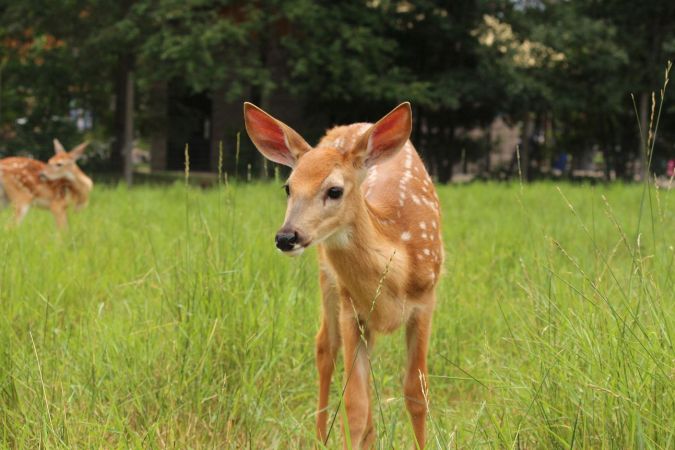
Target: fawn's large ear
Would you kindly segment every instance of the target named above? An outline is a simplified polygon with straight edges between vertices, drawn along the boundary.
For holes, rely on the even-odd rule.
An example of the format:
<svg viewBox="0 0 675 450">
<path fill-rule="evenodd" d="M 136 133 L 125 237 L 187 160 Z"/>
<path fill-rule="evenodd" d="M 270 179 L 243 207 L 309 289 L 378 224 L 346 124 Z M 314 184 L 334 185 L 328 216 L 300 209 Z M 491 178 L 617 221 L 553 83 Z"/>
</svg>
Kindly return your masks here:
<svg viewBox="0 0 675 450">
<path fill-rule="evenodd" d="M 68 153 L 75 159 L 79 159 L 82 156 L 84 151 L 89 144 L 89 141 L 85 141 L 77 146 Z"/>
<path fill-rule="evenodd" d="M 65 149 L 58 139 L 54 138 L 56 139 L 53 139 L 54 150 L 56 154 L 63 153 L 67 152 L 66 151 Z"/>
<path fill-rule="evenodd" d="M 257 148 L 267 159 L 290 167 L 294 167 L 299 157 L 311 149 L 311 147 L 300 135 L 291 128 L 268 114 L 256 106 L 248 102 L 244 102 L 244 116 L 247 133 Z"/>
<path fill-rule="evenodd" d="M 393 156 L 400 150 L 410 137 L 412 126 L 412 114 L 409 102 L 404 102 L 395 108 L 367 130 L 360 138 L 351 155 L 355 167 L 363 167 L 367 168 L 378 162 L 383 161 Z"/>
</svg>

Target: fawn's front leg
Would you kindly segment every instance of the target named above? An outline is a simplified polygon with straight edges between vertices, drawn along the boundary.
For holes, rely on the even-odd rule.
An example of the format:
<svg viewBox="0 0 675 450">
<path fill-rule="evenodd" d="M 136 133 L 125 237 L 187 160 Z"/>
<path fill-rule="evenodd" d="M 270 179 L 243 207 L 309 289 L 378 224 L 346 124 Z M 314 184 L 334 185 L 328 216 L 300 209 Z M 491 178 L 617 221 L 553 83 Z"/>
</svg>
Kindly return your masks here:
<svg viewBox="0 0 675 450">
<path fill-rule="evenodd" d="M 316 337 L 316 362 L 319 375 L 319 396 L 316 427 L 318 439 L 325 444 L 327 439 L 326 425 L 328 414 L 328 405 L 331 380 L 335 365 L 337 355 L 340 346 L 339 303 L 339 295 L 333 274 L 326 269 L 322 269 L 320 275 L 320 281 L 322 296 L 322 318 L 321 327 Z"/>
<path fill-rule="evenodd" d="M 424 449 L 425 445 L 425 424 L 427 412 L 427 398 L 425 398 L 428 384 L 428 376 L 426 360 L 430 334 L 434 302 L 432 298 L 424 307 L 419 309 L 410 317 L 406 326 L 406 337 L 408 354 L 407 369 L 405 380 L 404 391 L 406 406 L 410 416 L 414 431 L 417 445 L 415 448 Z"/>
<path fill-rule="evenodd" d="M 343 428 L 348 428 L 352 449 L 369 448 L 372 444 L 375 437 L 370 406 L 369 379 L 369 368 L 368 353 L 374 341 L 372 334 L 354 312 L 349 298 L 345 296 L 342 300 L 340 320 L 340 326 L 344 350 L 345 388 L 344 399 L 347 418 L 347 424 L 343 424 Z M 348 448 L 346 440 L 343 448 Z M 345 431 L 344 436 L 348 436 Z"/>
<path fill-rule="evenodd" d="M 67 205 L 59 202 L 51 202 L 50 209 L 53 215 L 58 229 L 62 230 L 67 227 Z"/>
</svg>

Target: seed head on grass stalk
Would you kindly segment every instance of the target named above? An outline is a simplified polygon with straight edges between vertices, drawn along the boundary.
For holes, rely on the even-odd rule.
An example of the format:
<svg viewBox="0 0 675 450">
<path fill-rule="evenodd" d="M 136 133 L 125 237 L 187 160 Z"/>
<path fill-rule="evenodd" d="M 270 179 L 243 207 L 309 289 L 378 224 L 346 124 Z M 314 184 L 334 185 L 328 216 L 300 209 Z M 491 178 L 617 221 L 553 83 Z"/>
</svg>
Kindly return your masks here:
<svg viewBox="0 0 675 450">
<path fill-rule="evenodd" d="M 236 137 L 235 161 L 235 179 L 237 179 L 238 175 L 238 170 L 240 154 L 240 132 L 237 132 Z"/>
<path fill-rule="evenodd" d="M 223 176 L 223 161 L 224 163 L 223 154 L 223 142 L 221 139 L 219 142 L 219 148 L 218 169 L 218 180 L 219 186 L 222 182 Z"/>
<path fill-rule="evenodd" d="M 185 226 L 186 240 L 185 259 L 185 263 L 186 271 L 189 264 L 189 199 L 189 180 L 190 168 L 189 149 L 189 145 L 186 143 L 184 152 L 185 176 Z"/>
<path fill-rule="evenodd" d="M 189 145 L 187 144 L 185 145 L 184 156 L 184 164 L 185 182 L 186 186 L 187 186 L 189 179 L 190 168 L 189 151 Z"/>
<path fill-rule="evenodd" d="M 218 205 L 217 209 L 218 217 L 217 215 L 218 231 L 218 247 L 217 251 L 220 261 L 220 254 L 222 247 L 222 205 L 223 201 L 222 196 L 223 174 L 223 165 L 224 159 L 223 146 L 223 142 L 221 139 L 219 142 L 218 175 Z M 225 183 L 227 180 L 225 177 Z"/>
<path fill-rule="evenodd" d="M 517 166 L 518 170 L 519 181 L 521 193 L 522 193 L 523 187 L 522 173 L 521 166 L 521 160 L 520 156 L 519 145 L 516 145 Z"/>
<path fill-rule="evenodd" d="M 228 196 L 228 204 L 229 206 L 228 211 L 230 214 L 230 236 L 235 236 L 235 238 L 229 240 L 229 242 L 235 249 L 236 243 L 235 220 L 232 220 L 236 215 L 237 210 L 236 205 L 237 196 L 236 189 L 236 183 L 238 180 L 238 170 L 240 150 L 240 132 L 237 132 L 236 136 L 235 155 L 235 167 L 233 184 L 231 187 L 228 181 L 228 172 L 225 173 L 225 183 L 228 188 L 227 192 Z"/>
<path fill-rule="evenodd" d="M 641 141 L 645 143 L 645 153 L 644 158 L 648 165 L 643 170 L 643 177 L 644 185 L 640 202 L 639 212 L 637 225 L 635 233 L 636 241 L 639 239 L 645 202 L 645 198 L 648 198 L 649 202 L 652 233 L 653 245 L 656 249 L 656 224 L 654 219 L 654 215 L 651 192 L 652 186 L 649 179 L 649 169 L 651 165 L 654 148 L 664 102 L 667 86 L 669 82 L 669 76 L 672 65 L 672 61 L 668 60 L 664 74 L 664 84 L 660 91 L 660 100 L 658 110 L 654 115 L 656 103 L 654 94 L 652 92 L 652 108 L 651 117 L 649 125 L 649 134 L 646 142 L 644 139 L 644 135 L 641 127 L 634 95 L 631 95 L 640 133 Z M 631 275 L 629 279 L 629 284 L 632 289 L 632 281 L 633 269 L 631 269 Z M 634 268 L 638 265 L 634 257 Z M 639 251 L 639 247 L 635 250 Z"/>
<path fill-rule="evenodd" d="M 631 252 L 624 233 L 620 233 L 621 237 L 625 240 L 631 256 L 631 264 L 627 292 L 620 284 L 615 272 L 609 264 L 608 259 L 602 259 L 620 294 L 618 298 L 626 311 L 626 315 L 622 316 L 610 300 L 607 292 L 603 292 L 600 287 L 582 268 L 578 263 L 571 258 L 556 241 L 556 244 L 581 275 L 590 285 L 595 294 L 607 305 L 618 326 L 622 329 L 621 339 L 624 340 L 624 333 L 628 332 L 645 353 L 655 364 L 657 369 L 664 378 L 668 376 L 656 357 L 646 346 L 650 338 L 644 325 L 639 319 L 639 311 L 634 311 L 630 303 L 634 296 L 633 283 L 633 276 L 637 274 L 640 288 L 638 292 L 646 294 L 645 283 L 649 283 L 645 274 L 644 260 L 640 251 L 640 239 L 642 235 L 640 228 L 645 199 L 649 194 L 652 228 L 652 235 L 654 239 L 654 248 L 656 248 L 656 236 L 654 216 L 651 200 L 651 186 L 648 177 L 644 177 L 644 186 L 641 199 L 635 240 L 636 244 L 635 250 Z M 643 142 L 651 144 L 651 146 L 645 146 L 645 158 L 650 164 L 652 155 L 665 95 L 665 89 L 667 85 L 671 64 L 669 61 L 665 74 L 664 86 L 661 92 L 661 101 L 656 115 L 654 115 L 655 107 L 655 100 L 652 106 L 652 121 L 649 126 L 650 134 L 647 141 L 644 141 L 644 135 L 638 120 L 638 126 Z M 558 191 L 573 214 L 579 221 L 584 232 L 590 239 L 596 254 L 600 253 L 597 242 L 575 210 L 572 204 L 558 187 Z M 641 339 L 632 327 L 627 326 L 628 315 L 632 319 L 634 324 L 639 330 L 645 339 Z M 648 174 L 649 170 L 647 165 L 643 173 Z M 642 299 L 641 296 L 638 300 L 638 308 Z M 634 108 L 635 106 L 635 98 L 632 94 Z"/>
</svg>

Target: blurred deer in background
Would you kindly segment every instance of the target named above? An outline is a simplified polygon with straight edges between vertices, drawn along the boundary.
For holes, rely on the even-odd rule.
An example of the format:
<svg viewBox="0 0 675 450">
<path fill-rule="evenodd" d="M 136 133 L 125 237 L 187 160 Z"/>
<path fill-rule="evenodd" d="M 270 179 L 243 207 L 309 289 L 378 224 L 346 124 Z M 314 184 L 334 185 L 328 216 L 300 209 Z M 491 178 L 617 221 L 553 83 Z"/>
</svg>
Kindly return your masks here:
<svg viewBox="0 0 675 450">
<path fill-rule="evenodd" d="M 297 132 L 250 103 L 244 103 L 244 115 L 248 134 L 260 152 L 270 160 L 293 168 L 285 187 L 288 201 L 285 222 L 276 236 L 276 247 L 287 255 L 300 255 L 311 243 L 318 246 L 322 298 L 322 323 L 316 339 L 316 359 L 319 375 L 319 394 L 317 424 L 318 437 L 325 443 L 327 439 L 327 416 L 329 388 L 340 344 L 344 346 L 345 391 L 344 400 L 352 448 L 370 447 L 375 439 L 369 383 L 369 353 L 373 347 L 375 333 L 389 333 L 405 324 L 408 355 L 404 387 L 405 403 L 411 418 L 417 445 L 422 449 L 425 444 L 425 423 L 427 412 L 427 354 L 436 290 L 443 259 L 439 202 L 430 177 L 409 138 L 413 121 L 409 103 L 401 104 L 374 125 L 362 123 L 336 127 L 328 132 L 314 149 Z"/>
<path fill-rule="evenodd" d="M 80 158 L 89 142 L 82 143 L 68 153 L 58 140 L 53 139 L 55 154 L 47 163 L 29 158 L 21 157 L 9 157 L 0 160 L 0 199 L 11 203 L 14 209 L 14 221 L 15 225 L 19 225 L 32 205 L 49 209 L 54 216 L 58 228 L 64 228 L 67 224 L 67 208 L 72 203 L 77 209 L 86 206 L 93 183 L 91 179 L 84 174 L 76 164 L 76 160 Z"/>
</svg>

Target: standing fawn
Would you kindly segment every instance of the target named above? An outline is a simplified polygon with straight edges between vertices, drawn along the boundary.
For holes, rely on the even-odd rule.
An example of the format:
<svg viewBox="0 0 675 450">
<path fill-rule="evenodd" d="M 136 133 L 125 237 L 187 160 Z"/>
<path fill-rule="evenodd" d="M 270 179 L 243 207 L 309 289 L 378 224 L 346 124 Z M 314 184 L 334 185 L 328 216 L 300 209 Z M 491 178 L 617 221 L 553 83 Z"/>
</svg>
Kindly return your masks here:
<svg viewBox="0 0 675 450">
<path fill-rule="evenodd" d="M 92 180 L 83 173 L 76 164 L 76 160 L 81 157 L 88 143 L 82 143 L 67 153 L 58 140 L 54 139 L 55 155 L 46 163 L 29 158 L 19 157 L 10 157 L 0 160 L 0 202 L 7 199 L 14 207 L 14 224 L 19 225 L 32 205 L 50 209 L 55 218 L 57 227 L 64 228 L 67 224 L 67 207 L 72 203 L 77 209 L 86 206 L 93 184 Z"/>
<path fill-rule="evenodd" d="M 244 114 L 247 132 L 258 150 L 269 160 L 291 167 L 292 172 L 285 186 L 288 201 L 284 224 L 276 235 L 276 247 L 289 256 L 300 255 L 310 244 L 317 244 L 320 267 L 320 283 L 322 294 L 322 323 L 316 339 L 316 359 L 319 375 L 319 395 L 317 421 L 318 438 L 325 443 L 327 439 L 327 416 L 329 388 L 340 344 L 344 347 L 345 388 L 344 395 L 348 429 L 352 448 L 370 447 L 375 439 L 369 383 L 369 353 L 373 347 L 375 333 L 389 333 L 405 324 L 408 357 L 404 386 L 405 403 L 411 418 L 417 445 L 424 449 L 425 436 L 427 373 L 426 359 L 435 300 L 435 291 L 443 260 L 438 196 L 422 162 L 410 141 L 412 118 L 409 103 L 403 103 L 373 125 L 362 123 L 332 128 L 313 149 L 297 132 L 250 103 L 244 103 Z"/>
</svg>

